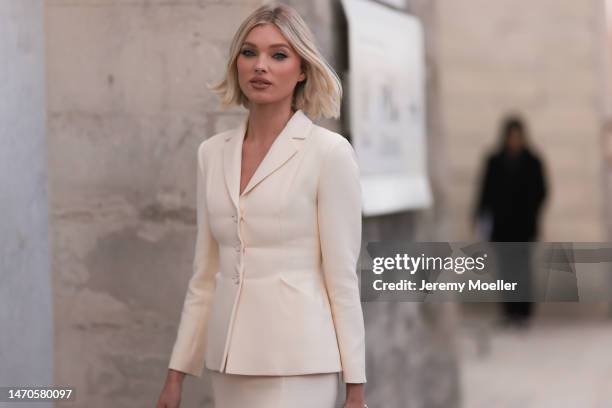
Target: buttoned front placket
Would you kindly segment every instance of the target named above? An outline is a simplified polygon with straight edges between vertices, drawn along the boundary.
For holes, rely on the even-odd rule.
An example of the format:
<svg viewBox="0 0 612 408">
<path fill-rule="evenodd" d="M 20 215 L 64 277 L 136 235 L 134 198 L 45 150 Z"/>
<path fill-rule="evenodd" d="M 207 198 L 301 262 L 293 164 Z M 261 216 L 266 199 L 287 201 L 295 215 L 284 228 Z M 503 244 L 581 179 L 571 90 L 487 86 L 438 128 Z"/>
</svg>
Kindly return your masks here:
<svg viewBox="0 0 612 408">
<path fill-rule="evenodd" d="M 234 283 L 238 285 L 243 278 L 244 264 L 244 256 L 246 251 L 246 247 L 243 236 L 242 230 L 244 223 L 244 206 L 242 198 L 240 200 L 238 212 L 235 217 L 235 221 L 237 224 L 237 233 L 239 241 L 236 248 L 239 256 L 239 267 L 235 270 L 234 277 Z"/>
<path fill-rule="evenodd" d="M 239 200 L 239 205 L 237 210 L 237 214 L 232 217 L 236 226 L 236 230 L 238 238 L 238 242 L 235 248 L 238 255 L 238 264 L 233 274 L 232 279 L 235 285 L 238 285 L 230 318 L 230 325 L 226 340 L 222 362 L 222 372 L 225 372 L 227 368 L 227 363 L 235 319 L 236 312 L 244 279 L 244 256 L 246 252 L 246 247 L 242 233 L 242 229 L 245 221 L 244 218 L 244 206 L 243 199 L 240 195 Z"/>
</svg>

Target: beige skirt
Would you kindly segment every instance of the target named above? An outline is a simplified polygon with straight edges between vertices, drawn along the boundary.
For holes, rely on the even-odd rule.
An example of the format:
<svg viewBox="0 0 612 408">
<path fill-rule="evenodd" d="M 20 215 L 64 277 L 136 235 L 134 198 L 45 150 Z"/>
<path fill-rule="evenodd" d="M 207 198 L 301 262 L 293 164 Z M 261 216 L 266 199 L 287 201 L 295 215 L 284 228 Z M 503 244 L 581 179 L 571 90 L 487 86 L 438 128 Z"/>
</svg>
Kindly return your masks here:
<svg viewBox="0 0 612 408">
<path fill-rule="evenodd" d="M 285 376 L 268 376 L 238 375 L 222 373 L 212 370 L 208 370 L 211 377 L 214 403 L 214 408 L 326 408 L 334 408 L 338 392 L 339 373 L 331 373 Z"/>
</svg>

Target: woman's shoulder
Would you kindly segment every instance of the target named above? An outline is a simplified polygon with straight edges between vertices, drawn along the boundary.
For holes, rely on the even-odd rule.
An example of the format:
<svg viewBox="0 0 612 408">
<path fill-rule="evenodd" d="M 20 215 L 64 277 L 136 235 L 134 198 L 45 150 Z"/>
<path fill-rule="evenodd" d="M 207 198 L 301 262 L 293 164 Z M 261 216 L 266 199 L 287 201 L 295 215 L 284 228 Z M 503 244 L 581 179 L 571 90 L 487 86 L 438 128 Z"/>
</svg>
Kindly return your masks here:
<svg viewBox="0 0 612 408">
<path fill-rule="evenodd" d="M 332 150 L 341 149 L 352 149 L 352 147 L 346 138 L 341 134 L 318 125 L 313 124 L 312 130 L 309 136 L 310 143 L 314 145 L 320 153 L 328 153 Z"/>
<path fill-rule="evenodd" d="M 335 174 L 339 177 L 344 176 L 356 178 L 358 179 L 359 167 L 356 153 L 349 141 L 343 135 L 339 133 L 320 126 L 314 126 L 312 131 L 308 137 L 309 142 L 315 147 L 309 151 L 315 151 L 317 157 L 316 161 L 320 164 L 321 174 L 328 178 L 330 174 Z"/>
<path fill-rule="evenodd" d="M 198 147 L 198 156 L 200 160 L 205 159 L 209 155 L 213 155 L 219 152 L 223 147 L 224 141 L 237 129 L 230 129 L 215 134 L 201 141 Z"/>
</svg>

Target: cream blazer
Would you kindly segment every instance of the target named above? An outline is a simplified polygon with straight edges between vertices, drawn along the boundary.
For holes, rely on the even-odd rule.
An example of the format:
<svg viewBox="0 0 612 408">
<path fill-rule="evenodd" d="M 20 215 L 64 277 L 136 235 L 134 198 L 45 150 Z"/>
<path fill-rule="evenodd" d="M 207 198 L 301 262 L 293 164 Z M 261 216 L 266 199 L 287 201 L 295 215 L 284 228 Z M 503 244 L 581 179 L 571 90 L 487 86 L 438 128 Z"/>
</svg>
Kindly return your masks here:
<svg viewBox="0 0 612 408">
<path fill-rule="evenodd" d="M 358 168 L 352 147 L 342 136 L 312 123 L 302 111 L 297 110 L 272 145 L 243 192 L 239 194 L 242 143 L 246 132 L 247 118 L 239 127 L 216 135 L 202 142 L 198 149 L 197 194 L 197 235 L 192 277 L 189 282 L 177 335 L 170 359 L 169 368 L 200 377 L 204 367 L 226 373 L 249 375 L 292 375 L 342 371 L 344 383 L 366 383 L 364 326 L 356 269 L 361 243 L 361 194 Z"/>
</svg>

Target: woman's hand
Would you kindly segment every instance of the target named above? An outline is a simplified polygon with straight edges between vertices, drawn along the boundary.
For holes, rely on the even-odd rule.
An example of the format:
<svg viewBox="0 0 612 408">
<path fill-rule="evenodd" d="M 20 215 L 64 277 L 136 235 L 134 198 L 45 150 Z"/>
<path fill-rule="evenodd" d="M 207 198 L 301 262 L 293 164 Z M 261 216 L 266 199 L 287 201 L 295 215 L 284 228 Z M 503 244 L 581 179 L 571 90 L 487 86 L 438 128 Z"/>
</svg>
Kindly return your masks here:
<svg viewBox="0 0 612 408">
<path fill-rule="evenodd" d="M 367 407 L 365 400 L 364 383 L 346 383 L 346 401 L 342 408 L 362 408 Z"/>
<path fill-rule="evenodd" d="M 157 403 L 156 408 L 179 408 L 180 406 L 182 390 L 182 383 L 185 374 L 174 370 L 169 370 L 164 386 Z"/>
</svg>

